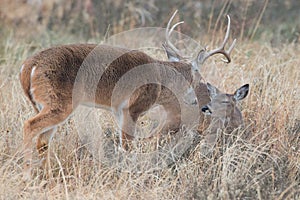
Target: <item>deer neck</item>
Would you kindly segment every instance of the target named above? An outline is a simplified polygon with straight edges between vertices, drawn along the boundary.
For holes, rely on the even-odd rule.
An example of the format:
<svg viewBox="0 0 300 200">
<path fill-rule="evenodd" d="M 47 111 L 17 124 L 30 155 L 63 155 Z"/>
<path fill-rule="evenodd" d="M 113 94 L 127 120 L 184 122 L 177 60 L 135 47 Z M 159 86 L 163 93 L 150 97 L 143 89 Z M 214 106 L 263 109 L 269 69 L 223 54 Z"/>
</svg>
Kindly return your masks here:
<svg viewBox="0 0 300 200">
<path fill-rule="evenodd" d="M 178 61 L 180 62 L 163 61 L 159 61 L 158 63 L 164 66 L 173 68 L 174 69 L 178 72 L 183 75 L 186 80 L 187 80 L 191 85 L 194 79 L 194 76 L 191 70 L 191 65 L 189 63 Z"/>
</svg>

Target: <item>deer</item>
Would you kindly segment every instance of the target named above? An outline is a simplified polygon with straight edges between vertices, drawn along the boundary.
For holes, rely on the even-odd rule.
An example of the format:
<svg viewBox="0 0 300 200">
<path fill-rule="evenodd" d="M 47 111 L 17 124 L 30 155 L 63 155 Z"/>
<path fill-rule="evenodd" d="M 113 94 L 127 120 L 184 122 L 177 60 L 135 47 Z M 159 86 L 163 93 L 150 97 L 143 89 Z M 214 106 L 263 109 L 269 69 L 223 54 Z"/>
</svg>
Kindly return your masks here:
<svg viewBox="0 0 300 200">
<path fill-rule="evenodd" d="M 249 89 L 249 84 L 246 84 L 237 89 L 233 94 L 230 94 L 222 92 L 217 88 L 209 83 L 207 83 L 207 90 L 210 98 L 210 102 L 205 105 L 201 108 L 203 114 L 210 117 L 210 122 L 209 127 L 205 130 L 206 134 L 202 143 L 201 150 L 204 155 L 207 155 L 213 148 L 217 140 L 219 133 L 224 134 L 231 134 L 235 130 L 239 128 L 244 126 L 243 118 L 240 110 L 237 106 L 237 102 L 241 101 L 248 95 Z"/>
<path fill-rule="evenodd" d="M 162 105 L 167 114 L 167 121 L 158 133 L 161 134 L 171 131 L 177 131 L 180 126 L 180 105 L 173 92 L 162 84 L 156 84 L 165 80 L 166 71 L 162 68 L 156 67 L 160 65 L 168 67 L 173 72 L 172 80 L 176 83 L 176 75 L 180 75 L 194 87 L 201 77 L 199 72 L 202 65 L 208 58 L 216 54 L 224 55 L 227 63 L 231 62 L 230 54 L 235 46 L 236 40 L 234 40 L 228 50 L 224 50 L 230 34 L 230 19 L 228 15 L 228 24 L 224 40 L 221 46 L 210 51 L 205 48 L 198 52 L 196 57 L 186 57 L 172 44 L 169 38 L 175 27 L 184 22 L 179 22 L 170 27 L 177 12 L 176 10 L 167 24 L 165 35 L 167 42 L 163 45 L 169 57 L 169 61 L 162 61 L 153 58 L 141 51 L 103 44 L 99 45 L 93 44 L 74 44 L 55 46 L 41 51 L 26 59 L 21 67 L 20 74 L 20 80 L 24 93 L 34 109 L 36 115 L 25 121 L 23 128 L 23 180 L 30 180 L 32 168 L 32 148 L 34 144 L 33 139 L 37 137 L 36 146 L 42 166 L 45 170 L 49 164 L 47 151 L 49 143 L 58 126 L 67 120 L 79 105 L 90 106 L 108 110 L 115 114 L 120 127 L 119 134 L 120 148 L 126 150 L 130 149 L 128 143 L 134 139 L 135 128 L 137 119 L 156 104 Z M 136 88 L 129 92 L 125 88 L 131 86 L 128 82 L 123 85 L 125 89 L 121 91 L 117 98 L 113 98 L 115 87 L 125 74 L 146 65 L 150 65 L 144 73 L 152 74 L 155 83 L 147 83 Z"/>
</svg>

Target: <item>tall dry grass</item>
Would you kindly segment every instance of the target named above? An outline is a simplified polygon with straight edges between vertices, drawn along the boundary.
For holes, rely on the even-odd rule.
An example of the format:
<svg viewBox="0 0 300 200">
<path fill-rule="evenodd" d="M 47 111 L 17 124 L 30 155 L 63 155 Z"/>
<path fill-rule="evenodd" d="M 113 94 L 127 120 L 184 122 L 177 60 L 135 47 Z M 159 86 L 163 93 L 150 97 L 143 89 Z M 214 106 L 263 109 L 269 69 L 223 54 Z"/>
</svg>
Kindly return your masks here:
<svg viewBox="0 0 300 200">
<path fill-rule="evenodd" d="M 23 39 L 17 38 L 11 33 L 7 33 L 1 38 L 0 79 L 0 192 L 0 199 L 300 199 L 300 193 L 300 130 L 299 83 L 300 49 L 298 44 L 288 44 L 273 48 L 269 43 L 253 42 L 239 42 L 233 54 L 233 63 L 225 65 L 216 58 L 208 61 L 203 68 L 203 77 L 224 91 L 232 92 L 244 83 L 250 83 L 250 94 L 240 105 L 245 121 L 246 128 L 238 132 L 233 144 L 226 144 L 220 141 L 211 158 L 202 156 L 197 145 L 192 149 L 190 154 L 168 166 L 156 169 L 147 168 L 138 170 L 129 170 L 138 167 L 136 163 L 117 162 L 109 164 L 99 162 L 88 152 L 79 138 L 72 119 L 60 127 L 51 144 L 50 151 L 53 177 L 48 181 L 40 177 L 44 174 L 36 167 L 33 180 L 26 183 L 21 182 L 22 157 L 19 151 L 22 143 L 22 130 L 23 122 L 34 114 L 32 109 L 22 93 L 18 77 L 21 63 L 34 52 L 54 43 L 63 43 L 68 36 L 53 38 L 49 35 L 47 41 L 38 36 L 29 43 Z M 103 128 L 115 130 L 115 125 L 112 120 L 107 119 L 108 114 L 98 110 Z M 115 141 L 114 134 L 108 134 L 102 139 L 108 141 Z M 69 38 L 68 43 L 77 41 Z M 111 146 L 116 147 L 116 143 Z"/>
</svg>

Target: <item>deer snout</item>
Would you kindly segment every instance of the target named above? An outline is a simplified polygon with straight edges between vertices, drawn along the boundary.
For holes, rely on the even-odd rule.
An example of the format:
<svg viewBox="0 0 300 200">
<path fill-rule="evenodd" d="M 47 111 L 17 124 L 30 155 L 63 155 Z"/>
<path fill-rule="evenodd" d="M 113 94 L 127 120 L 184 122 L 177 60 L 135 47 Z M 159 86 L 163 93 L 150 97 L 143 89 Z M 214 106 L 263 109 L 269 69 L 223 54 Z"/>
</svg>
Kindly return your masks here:
<svg viewBox="0 0 300 200">
<path fill-rule="evenodd" d="M 208 114 L 208 115 L 212 113 L 208 106 L 206 105 L 201 108 L 201 109 L 204 114 Z"/>
</svg>

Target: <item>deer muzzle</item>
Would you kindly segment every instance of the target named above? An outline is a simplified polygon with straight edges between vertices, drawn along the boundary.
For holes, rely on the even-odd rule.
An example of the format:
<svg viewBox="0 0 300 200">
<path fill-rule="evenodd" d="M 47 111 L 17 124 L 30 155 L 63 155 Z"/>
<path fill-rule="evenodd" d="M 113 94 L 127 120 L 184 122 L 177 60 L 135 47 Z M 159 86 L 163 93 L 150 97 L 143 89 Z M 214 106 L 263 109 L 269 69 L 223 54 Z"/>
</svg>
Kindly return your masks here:
<svg viewBox="0 0 300 200">
<path fill-rule="evenodd" d="M 202 107 L 201 110 L 204 114 L 208 115 L 212 114 L 212 113 L 208 106 L 206 105 Z"/>
</svg>

